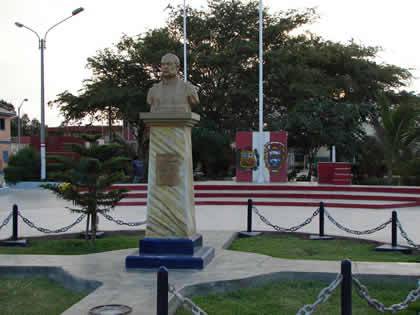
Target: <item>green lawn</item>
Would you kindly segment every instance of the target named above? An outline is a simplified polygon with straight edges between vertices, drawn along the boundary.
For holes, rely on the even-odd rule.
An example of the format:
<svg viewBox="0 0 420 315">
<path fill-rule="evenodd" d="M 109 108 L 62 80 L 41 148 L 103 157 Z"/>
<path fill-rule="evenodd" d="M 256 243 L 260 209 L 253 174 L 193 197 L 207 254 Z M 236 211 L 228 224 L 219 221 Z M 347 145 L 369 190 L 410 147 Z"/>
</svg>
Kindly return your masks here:
<svg viewBox="0 0 420 315">
<path fill-rule="evenodd" d="M 283 282 L 268 284 L 258 288 L 241 289 L 226 294 L 218 295 L 213 294 L 202 296 L 197 296 L 192 298 L 193 302 L 202 309 L 209 315 L 287 315 L 296 314 L 299 309 L 307 304 L 313 304 L 321 290 L 326 287 L 329 283 L 313 282 L 281 281 Z M 391 285 L 365 283 L 369 291 L 369 296 L 376 298 L 387 306 L 402 302 L 411 290 L 416 289 L 416 287 L 405 285 L 399 285 L 395 284 Z M 312 314 L 315 315 L 336 315 L 341 314 L 340 289 L 339 285 L 333 293 L 328 301 L 317 306 Z M 361 299 L 355 290 L 353 284 L 352 305 L 352 314 L 359 315 L 376 315 L 378 312 Z M 185 315 L 191 314 L 180 307 L 175 315 Z M 414 311 L 404 311 L 397 314 L 415 314 Z"/>
<path fill-rule="evenodd" d="M 392 262 L 415 262 L 420 259 L 420 252 L 416 250 L 410 255 L 405 254 L 398 252 L 380 252 L 374 251 L 375 247 L 379 246 L 379 243 L 346 239 L 324 240 L 309 240 L 306 236 L 300 235 L 300 236 L 284 233 L 266 233 L 261 236 L 256 237 L 236 239 L 229 249 L 239 251 L 249 252 L 262 254 L 278 258 L 320 260 L 335 260 L 340 261 L 344 259 L 349 259 L 353 261 Z"/>
<path fill-rule="evenodd" d="M 60 239 L 56 240 L 46 239 L 29 239 L 27 247 L 0 247 L 0 254 L 23 254 L 34 255 L 32 254 L 41 255 L 79 255 L 104 252 L 108 251 L 131 248 L 138 248 L 140 239 L 144 237 L 144 230 L 135 235 L 128 236 L 120 235 L 113 235 L 107 236 L 105 232 L 105 237 L 100 239 L 96 239 L 94 247 L 82 239 Z"/>
<path fill-rule="evenodd" d="M 89 292 L 75 292 L 65 289 L 57 282 L 44 278 L 28 278 L 22 279 L 0 278 L 0 313 L 3 315 L 16 315 L 20 314 L 31 315 L 51 315 L 60 314 L 86 296 Z"/>
</svg>

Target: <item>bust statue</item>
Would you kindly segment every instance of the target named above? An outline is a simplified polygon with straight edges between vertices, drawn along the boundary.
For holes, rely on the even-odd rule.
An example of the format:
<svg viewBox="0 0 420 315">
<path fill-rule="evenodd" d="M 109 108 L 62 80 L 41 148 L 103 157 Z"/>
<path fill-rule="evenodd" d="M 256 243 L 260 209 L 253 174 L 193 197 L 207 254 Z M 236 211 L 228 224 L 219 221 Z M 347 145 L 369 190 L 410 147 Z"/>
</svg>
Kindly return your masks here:
<svg viewBox="0 0 420 315">
<path fill-rule="evenodd" d="M 196 89 L 191 83 L 185 82 L 177 76 L 180 64 L 179 58 L 175 55 L 170 53 L 163 56 L 161 60 L 161 81 L 153 86 L 148 92 L 147 98 L 147 102 L 150 106 L 150 112 L 191 112 L 191 107 L 199 103 L 199 100 Z"/>
</svg>

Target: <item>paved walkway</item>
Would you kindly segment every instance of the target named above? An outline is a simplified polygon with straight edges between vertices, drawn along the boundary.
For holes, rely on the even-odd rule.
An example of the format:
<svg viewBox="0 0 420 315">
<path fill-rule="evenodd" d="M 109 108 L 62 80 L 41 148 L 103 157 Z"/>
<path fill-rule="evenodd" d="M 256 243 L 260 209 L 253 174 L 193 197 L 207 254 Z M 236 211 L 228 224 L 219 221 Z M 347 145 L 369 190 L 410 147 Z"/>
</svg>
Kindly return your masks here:
<svg viewBox="0 0 420 315">
<path fill-rule="evenodd" d="M 340 262 L 312 261 L 301 261 L 271 258 L 267 256 L 247 253 L 234 252 L 224 249 L 235 236 L 235 231 L 245 230 L 246 224 L 246 208 L 236 206 L 200 206 L 196 208 L 198 229 L 203 235 L 205 246 L 211 246 L 216 249 L 215 258 L 203 271 L 169 271 L 169 281 L 184 294 L 208 292 L 212 290 L 222 291 L 237 287 L 245 287 L 268 281 L 287 279 L 319 279 L 328 282 L 334 279 L 340 268 Z M 124 304 L 133 308 L 133 314 L 154 314 L 156 310 L 156 273 L 152 271 L 126 270 L 124 265 L 125 257 L 134 253 L 136 248 L 105 253 L 77 256 L 0 255 L 0 270 L 3 274 L 10 266 L 19 267 L 60 267 L 76 280 L 81 279 L 99 281 L 102 285 L 88 296 L 62 314 L 87 314 L 92 307 L 107 304 Z M 6 194 L 0 194 L 0 225 L 10 212 L 13 204 L 17 203 L 22 214 L 39 226 L 51 229 L 56 229 L 74 222 L 77 217 L 63 208 L 70 204 L 56 198 L 50 192 L 37 189 L 12 189 Z M 379 278 L 382 282 L 393 277 L 413 282 L 420 277 L 420 264 L 410 263 L 379 263 L 353 262 L 353 273 Z M 362 230 L 376 226 L 390 218 L 390 210 L 372 210 L 332 208 L 328 210 L 337 221 L 350 228 Z M 260 207 L 259 209 L 275 224 L 288 227 L 301 223 L 317 209 L 304 208 Z M 416 244 L 420 244 L 420 235 L 417 224 L 417 219 L 420 207 L 398 209 L 399 218 L 409 236 Z M 145 220 L 146 207 L 118 207 L 111 213 L 115 218 L 130 222 Z M 370 235 L 369 238 L 390 243 L 390 227 Z M 105 230 L 127 229 L 101 218 L 100 229 Z M 327 222 L 326 227 L 326 234 L 351 236 Z M 41 235 L 41 233 L 21 224 L 20 235 L 25 236 Z M 301 229 L 304 232 L 318 233 L 318 220 Z M 11 223 L 0 231 L 0 239 L 11 236 Z M 272 230 L 254 217 L 254 226 L 256 230 Z M 69 232 L 82 231 L 85 224 L 82 223 Z M 400 237 L 399 244 L 406 245 Z M 170 304 L 175 307 L 173 298 Z"/>
</svg>

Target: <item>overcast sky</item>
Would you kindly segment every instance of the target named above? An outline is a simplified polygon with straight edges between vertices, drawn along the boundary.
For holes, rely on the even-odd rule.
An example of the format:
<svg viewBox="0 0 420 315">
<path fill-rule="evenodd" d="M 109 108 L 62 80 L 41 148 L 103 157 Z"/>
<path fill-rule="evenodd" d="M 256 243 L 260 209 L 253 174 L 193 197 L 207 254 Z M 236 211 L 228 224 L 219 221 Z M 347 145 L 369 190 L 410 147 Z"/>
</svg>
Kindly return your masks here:
<svg viewBox="0 0 420 315">
<path fill-rule="evenodd" d="M 66 90 L 75 93 L 82 87 L 82 81 L 90 77 L 90 73 L 85 67 L 87 58 L 95 55 L 97 50 L 109 47 L 118 42 L 122 34 L 133 36 L 165 24 L 168 11 L 163 11 L 170 2 L 174 6 L 183 3 L 183 0 L 122 0 L 118 1 L 102 0 L 0 0 L 0 39 L 1 43 L 0 64 L 0 98 L 18 107 L 24 98 L 28 98 L 21 110 L 21 114 L 26 113 L 32 118 L 40 119 L 40 53 L 37 36 L 26 29 L 16 27 L 14 23 L 19 22 L 35 30 L 42 38 L 48 28 L 71 14 L 72 10 L 82 6 L 85 10 L 49 32 L 46 40 L 45 61 L 45 103 L 54 100 L 58 94 Z M 420 9 L 420 1 L 360 0 L 347 1 L 327 0 L 263 0 L 264 6 L 269 7 L 271 12 L 296 8 L 316 7 L 321 19 L 308 29 L 328 40 L 347 42 L 352 38 L 363 45 L 380 46 L 384 49 L 378 61 L 412 69 L 415 77 L 420 77 L 419 42 L 416 35 L 420 27 L 418 16 Z M 52 127 L 59 125 L 62 120 L 57 109 L 46 106 L 46 124 Z M 186 0 L 189 5 L 197 8 L 206 5 L 207 0 Z M 414 80 L 408 90 L 420 91 L 420 80 Z"/>
</svg>

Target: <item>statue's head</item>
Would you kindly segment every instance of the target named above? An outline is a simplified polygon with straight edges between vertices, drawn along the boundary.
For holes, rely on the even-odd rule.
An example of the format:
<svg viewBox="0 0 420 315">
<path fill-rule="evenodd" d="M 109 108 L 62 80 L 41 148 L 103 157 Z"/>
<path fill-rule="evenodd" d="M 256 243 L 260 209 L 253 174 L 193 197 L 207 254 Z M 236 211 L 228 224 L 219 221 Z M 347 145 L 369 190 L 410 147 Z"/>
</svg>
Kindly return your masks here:
<svg viewBox="0 0 420 315">
<path fill-rule="evenodd" d="M 162 79 L 170 79 L 176 77 L 178 70 L 180 66 L 180 62 L 179 58 L 175 55 L 171 53 L 168 53 L 163 56 L 161 60 L 161 73 Z"/>
</svg>

